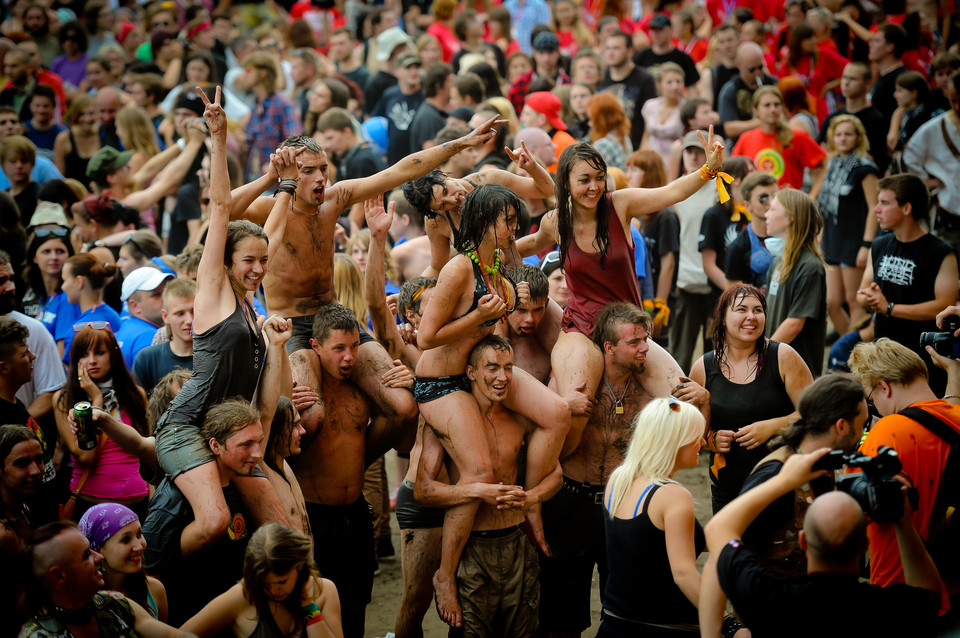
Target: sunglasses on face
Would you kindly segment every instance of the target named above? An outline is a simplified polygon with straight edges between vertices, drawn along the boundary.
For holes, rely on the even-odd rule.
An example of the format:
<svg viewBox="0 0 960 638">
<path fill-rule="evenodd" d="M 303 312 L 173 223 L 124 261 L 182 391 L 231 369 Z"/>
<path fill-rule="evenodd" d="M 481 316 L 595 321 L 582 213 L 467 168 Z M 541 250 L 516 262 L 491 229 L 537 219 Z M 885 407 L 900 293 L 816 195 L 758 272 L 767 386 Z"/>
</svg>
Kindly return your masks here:
<svg viewBox="0 0 960 638">
<path fill-rule="evenodd" d="M 35 237 L 40 238 L 44 238 L 52 236 L 55 237 L 66 237 L 69 233 L 69 229 L 58 227 L 59 228 L 43 229 L 39 229 L 34 231 Z"/>
<path fill-rule="evenodd" d="M 767 194 L 763 194 L 759 196 L 758 197 L 758 202 L 762 204 L 767 204 L 769 203 L 771 199 L 771 195 Z"/>
<path fill-rule="evenodd" d="M 78 333 L 88 327 L 95 330 L 107 330 L 112 332 L 109 322 L 105 321 L 92 321 L 88 322 L 84 322 L 78 323 L 73 326 L 74 333 Z"/>
<path fill-rule="evenodd" d="M 757 65 L 759 66 L 752 66 L 748 67 L 748 72 L 752 74 L 752 73 L 756 73 L 758 71 L 762 70 L 762 65 Z"/>
</svg>

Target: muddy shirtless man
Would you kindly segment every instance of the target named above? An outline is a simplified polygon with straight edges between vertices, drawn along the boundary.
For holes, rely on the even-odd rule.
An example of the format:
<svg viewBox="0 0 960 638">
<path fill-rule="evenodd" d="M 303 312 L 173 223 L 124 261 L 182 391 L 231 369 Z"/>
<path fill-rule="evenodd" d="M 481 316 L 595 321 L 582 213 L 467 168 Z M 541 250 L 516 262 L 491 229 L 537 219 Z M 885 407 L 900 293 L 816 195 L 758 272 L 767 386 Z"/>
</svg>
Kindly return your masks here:
<svg viewBox="0 0 960 638">
<path fill-rule="evenodd" d="M 514 357 L 510 343 L 501 337 L 490 335 L 478 343 L 470 353 L 466 374 L 470 380 L 472 397 L 477 403 L 484 421 L 487 451 L 492 461 L 492 482 L 450 485 L 436 481 L 446 458 L 443 446 L 431 428 L 425 428 L 423 448 L 415 490 L 418 501 L 431 506 L 450 507 L 472 500 L 480 500 L 470 535 L 462 552 L 457 577 L 462 617 L 463 634 L 466 638 L 487 636 L 533 637 L 537 626 L 538 570 L 536 549 L 521 528 L 525 510 L 551 497 L 561 487 L 559 467 L 527 493 L 520 485 L 519 468 L 520 452 L 525 440 L 536 426 L 503 405 L 512 381 Z M 456 466 L 447 458 L 446 467 L 452 481 L 460 480 Z"/>
<path fill-rule="evenodd" d="M 563 470 L 563 486 L 559 493 L 543 506 L 544 531 L 552 556 L 540 556 L 541 576 L 540 636 L 578 636 L 590 626 L 590 593 L 594 565 L 598 566 L 602 593 L 607 574 L 602 502 L 605 484 L 612 470 L 621 463 L 630 439 L 633 419 L 651 399 L 672 395 L 697 405 L 702 411 L 709 409 L 709 392 L 685 377 L 670 355 L 647 337 L 652 325 L 651 317 L 633 304 L 617 303 L 605 307 L 599 314 L 593 338 L 604 354 L 605 375 L 596 394 L 596 404 L 586 426 L 580 431 L 570 430 L 560 457 Z"/>
<path fill-rule="evenodd" d="M 277 313 L 292 320 L 294 333 L 287 345 L 296 386 L 317 387 L 320 375 L 317 359 L 309 350 L 314 313 L 324 305 L 337 301 L 332 281 L 334 248 L 333 236 L 338 216 L 353 205 L 398 186 L 437 167 L 461 150 L 481 145 L 496 133 L 493 128 L 499 121 L 493 118 L 463 138 L 413 154 L 387 169 L 363 180 L 345 180 L 327 188 L 328 158 L 323 149 L 311 138 L 300 136 L 286 140 L 282 145 L 306 148 L 299 156 L 299 173 L 295 197 L 280 247 L 263 282 L 269 314 Z M 361 329 L 361 347 L 351 373 L 352 379 L 380 412 L 370 425 L 370 458 L 377 458 L 394 445 L 404 426 L 417 417 L 417 406 L 409 392 L 398 388 L 386 388 L 379 377 L 392 368 L 392 360 L 381 346 Z M 269 173 L 233 192 L 232 218 L 264 223 L 274 199 L 256 196 L 276 185 L 277 174 Z M 300 412 L 308 432 L 316 430 L 323 415 L 323 402 L 318 402 Z"/>
<path fill-rule="evenodd" d="M 548 297 L 549 285 L 546 275 L 538 268 L 525 263 L 510 270 L 511 277 L 517 283 L 526 282 L 529 286 L 530 300 L 518 306 L 515 312 L 507 317 L 507 338 L 513 348 L 516 365 L 529 373 L 546 386 L 550 382 L 551 369 L 550 352 L 557 339 L 562 317 L 562 309 Z"/>
<path fill-rule="evenodd" d="M 364 611 L 371 598 L 375 562 L 373 529 L 369 506 L 362 494 L 363 477 L 365 468 L 366 432 L 370 416 L 369 401 L 352 379 L 359 355 L 360 341 L 359 325 L 353 313 L 342 305 L 330 302 L 317 310 L 313 324 L 312 355 L 320 372 L 318 385 L 312 387 L 320 393 L 324 417 L 319 423 L 303 423 L 306 433 L 303 438 L 303 454 L 290 460 L 302 488 L 310 527 L 313 533 L 315 559 L 322 574 L 337 585 L 341 601 L 344 637 L 361 638 L 364 633 Z"/>
</svg>

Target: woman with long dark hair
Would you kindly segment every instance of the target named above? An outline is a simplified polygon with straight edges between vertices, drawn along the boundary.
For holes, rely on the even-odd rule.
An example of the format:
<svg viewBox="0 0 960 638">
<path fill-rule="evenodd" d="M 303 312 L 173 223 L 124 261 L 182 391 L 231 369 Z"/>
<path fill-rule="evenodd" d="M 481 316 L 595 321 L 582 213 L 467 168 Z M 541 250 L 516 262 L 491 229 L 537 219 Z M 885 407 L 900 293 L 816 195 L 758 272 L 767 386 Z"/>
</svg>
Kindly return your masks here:
<svg viewBox="0 0 960 638">
<path fill-rule="evenodd" d="M 704 186 L 704 181 L 715 178 L 721 165 L 723 145 L 715 141 L 711 127 L 708 140 L 701 140 L 710 152 L 701 170 L 682 177 L 663 187 L 654 189 L 628 188 L 607 193 L 607 166 L 599 152 L 587 143 L 577 143 L 566 148 L 559 159 L 556 180 L 557 213 L 545 215 L 537 233 L 516 242 L 520 255 L 527 256 L 544 251 L 559 243 L 561 259 L 571 296 L 564 310 L 561 332 L 550 357 L 560 396 L 569 396 L 579 391 L 593 398 L 603 374 L 603 355 L 592 339 L 597 315 L 604 306 L 616 301 L 629 301 L 642 308 L 642 302 L 635 274 L 634 249 L 628 225 L 633 218 L 662 210 L 690 196 Z M 575 432 L 585 427 L 587 416 L 575 416 L 571 424 Z"/>
<path fill-rule="evenodd" d="M 91 550 L 103 554 L 101 569 L 105 583 L 104 589 L 116 591 L 141 605 L 153 618 L 167 622 L 167 600 L 164 585 L 157 579 L 147 575 L 143 568 L 143 558 L 146 547 L 139 516 L 129 508 L 117 503 L 104 503 L 90 507 L 78 521 L 79 529 L 89 541 Z"/>
<path fill-rule="evenodd" d="M 59 435 L 72 455 L 74 466 L 69 488 L 76 498 L 70 519 L 77 521 L 86 510 L 99 503 L 120 503 L 135 511 L 140 518 L 147 514 L 148 485 L 139 475 L 139 459 L 123 449 L 105 434 L 99 434 L 97 447 L 87 450 L 79 448 L 77 435 L 71 429 L 69 413 L 77 402 L 86 401 L 136 430 L 142 437 L 147 435 L 146 396 L 125 367 L 119 345 L 109 324 L 103 320 L 75 325 L 78 330 L 71 346 L 67 385 L 53 396 L 54 411 Z"/>
<path fill-rule="evenodd" d="M 66 293 L 62 290 L 64 264 L 73 254 L 73 247 L 69 239 L 69 229 L 60 226 L 37 228 L 29 237 L 25 259 L 26 267 L 23 274 L 26 286 L 21 303 L 25 314 L 42 322 L 61 349 L 61 358 L 63 355 L 63 341 L 81 311 L 78 305 L 69 303 Z"/>
<path fill-rule="evenodd" d="M 713 511 L 717 511 L 739 494 L 746 476 L 767 453 L 763 444 L 798 416 L 794 408 L 803 389 L 813 381 L 810 371 L 793 348 L 764 337 L 767 309 L 766 297 L 754 286 L 743 285 L 729 287 L 719 298 L 715 313 L 714 349 L 697 360 L 691 369 L 690 378 L 710 391 L 710 412 L 706 442 L 711 462 L 710 470 Z"/>
<path fill-rule="evenodd" d="M 245 555 L 242 580 L 212 601 L 180 628 L 184 631 L 204 638 L 229 629 L 239 638 L 257 637 L 342 638 L 343 634 L 340 622 L 340 605 L 336 587 L 332 581 L 322 578 L 312 558 L 313 550 L 310 538 L 302 533 L 282 525 L 272 523 L 261 527 L 250 538 Z"/>
</svg>

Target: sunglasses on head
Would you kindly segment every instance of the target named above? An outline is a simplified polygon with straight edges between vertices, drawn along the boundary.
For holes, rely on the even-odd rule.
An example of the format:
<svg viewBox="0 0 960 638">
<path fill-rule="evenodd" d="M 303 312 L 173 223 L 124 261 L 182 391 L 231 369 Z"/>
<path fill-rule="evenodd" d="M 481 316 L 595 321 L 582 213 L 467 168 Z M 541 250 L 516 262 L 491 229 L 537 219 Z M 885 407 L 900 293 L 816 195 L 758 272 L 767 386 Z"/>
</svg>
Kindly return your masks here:
<svg viewBox="0 0 960 638">
<path fill-rule="evenodd" d="M 95 330 L 107 330 L 113 332 L 108 321 L 90 321 L 88 322 L 84 322 L 78 323 L 73 326 L 74 333 L 78 333 L 88 327 Z"/>
<path fill-rule="evenodd" d="M 676 397 L 672 396 L 668 396 L 668 406 L 671 411 L 678 412 L 681 410 L 681 403 Z"/>
<path fill-rule="evenodd" d="M 34 231 L 35 238 L 44 238 L 52 236 L 55 237 L 64 237 L 69 234 L 69 229 L 58 227 L 59 228 L 38 229 Z"/>
</svg>

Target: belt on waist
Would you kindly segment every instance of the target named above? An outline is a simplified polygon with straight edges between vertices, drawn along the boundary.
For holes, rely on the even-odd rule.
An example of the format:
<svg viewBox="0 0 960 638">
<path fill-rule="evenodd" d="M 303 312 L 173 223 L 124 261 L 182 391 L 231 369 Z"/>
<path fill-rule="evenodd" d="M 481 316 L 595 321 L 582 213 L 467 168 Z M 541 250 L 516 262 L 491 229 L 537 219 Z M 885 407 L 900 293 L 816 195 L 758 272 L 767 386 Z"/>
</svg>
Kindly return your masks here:
<svg viewBox="0 0 960 638">
<path fill-rule="evenodd" d="M 520 524 L 512 526 L 506 528 L 489 530 L 476 530 L 471 532 L 470 536 L 474 538 L 502 538 L 510 535 L 521 528 Z"/>
<path fill-rule="evenodd" d="M 565 476 L 563 478 L 562 489 L 566 490 L 595 504 L 602 505 L 605 489 L 605 485 L 593 485 L 576 481 Z"/>
</svg>

